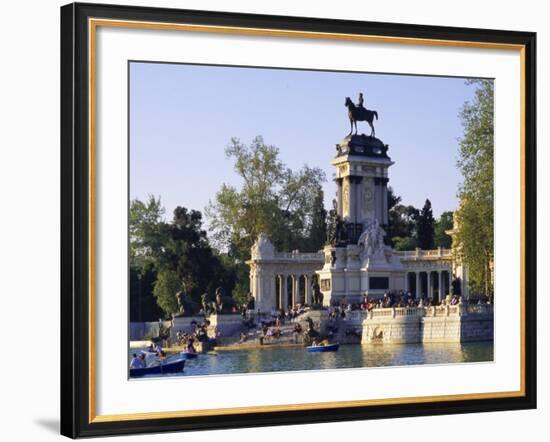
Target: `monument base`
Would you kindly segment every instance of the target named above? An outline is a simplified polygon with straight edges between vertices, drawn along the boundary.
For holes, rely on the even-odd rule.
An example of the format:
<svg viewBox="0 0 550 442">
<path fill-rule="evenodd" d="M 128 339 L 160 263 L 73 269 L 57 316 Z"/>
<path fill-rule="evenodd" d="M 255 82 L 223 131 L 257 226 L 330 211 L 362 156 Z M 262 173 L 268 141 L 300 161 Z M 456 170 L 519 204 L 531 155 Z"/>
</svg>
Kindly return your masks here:
<svg viewBox="0 0 550 442">
<path fill-rule="evenodd" d="M 329 315 L 328 310 L 324 309 L 310 309 L 305 312 L 300 318 L 300 324 L 303 330 L 307 330 L 307 318 L 311 318 L 313 322 L 314 329 L 322 335 L 326 334 L 327 330 L 328 319 Z"/>
<path fill-rule="evenodd" d="M 367 295 L 371 299 L 378 299 L 387 291 L 400 291 L 405 289 L 405 282 L 406 272 L 399 258 L 394 254 L 392 249 L 386 246 L 376 254 L 367 255 L 362 247 L 355 245 L 349 245 L 345 247 L 337 247 L 327 246 L 324 250 L 326 259 L 324 267 L 316 272 L 319 276 L 320 288 L 324 298 L 324 304 L 329 306 L 340 305 L 343 301 L 347 304 L 357 304 L 362 302 L 363 296 Z"/>
<path fill-rule="evenodd" d="M 208 328 L 208 335 L 214 338 L 214 336 L 223 338 L 240 336 L 240 333 L 244 330 L 243 325 L 243 317 L 238 313 L 230 313 L 226 314 L 216 314 L 212 315 L 207 319 L 211 322 Z"/>
<path fill-rule="evenodd" d="M 174 340 L 176 336 L 177 332 L 191 333 L 195 330 L 195 326 L 200 325 L 204 320 L 204 316 L 193 315 L 188 316 L 180 316 L 172 318 L 171 337 Z"/>
</svg>

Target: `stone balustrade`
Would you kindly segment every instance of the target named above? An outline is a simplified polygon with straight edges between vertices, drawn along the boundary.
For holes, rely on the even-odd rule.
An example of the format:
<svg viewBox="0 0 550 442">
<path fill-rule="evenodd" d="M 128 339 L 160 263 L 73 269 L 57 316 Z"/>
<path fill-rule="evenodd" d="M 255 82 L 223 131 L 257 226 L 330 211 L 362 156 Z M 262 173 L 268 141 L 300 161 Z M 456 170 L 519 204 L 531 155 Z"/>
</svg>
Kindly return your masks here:
<svg viewBox="0 0 550 442">
<path fill-rule="evenodd" d="M 270 259 L 280 260 L 303 261 L 313 261 L 318 262 L 322 264 L 324 259 L 324 254 L 321 252 L 313 253 L 291 252 L 275 252 L 274 257 Z"/>
<path fill-rule="evenodd" d="M 459 316 L 463 316 L 467 314 L 493 314 L 493 304 L 473 305 L 458 304 L 456 305 L 447 305 L 423 307 L 401 307 L 379 308 L 375 308 L 364 314 L 367 319 L 391 317 L 391 318 L 407 316 L 430 317 Z"/>
<path fill-rule="evenodd" d="M 423 250 L 418 248 L 412 251 L 395 251 L 394 253 L 402 258 L 409 259 L 421 259 L 432 258 L 436 259 L 443 258 L 452 258 L 452 251 L 449 249 L 441 248 L 430 250 Z"/>
<path fill-rule="evenodd" d="M 408 343 L 429 342 L 460 342 L 489 340 L 493 339 L 493 305 L 489 304 L 473 305 L 463 304 L 451 305 L 407 307 L 375 308 L 368 312 L 361 312 L 363 320 L 353 325 L 361 325 L 362 331 L 362 342 Z"/>
</svg>

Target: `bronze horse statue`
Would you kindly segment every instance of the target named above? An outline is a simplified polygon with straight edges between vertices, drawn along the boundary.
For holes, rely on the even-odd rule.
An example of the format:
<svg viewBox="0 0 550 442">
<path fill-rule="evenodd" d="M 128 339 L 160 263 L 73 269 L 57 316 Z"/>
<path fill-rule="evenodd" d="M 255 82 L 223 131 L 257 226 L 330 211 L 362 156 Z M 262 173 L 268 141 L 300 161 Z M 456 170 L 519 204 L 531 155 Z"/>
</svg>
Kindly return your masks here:
<svg viewBox="0 0 550 442">
<path fill-rule="evenodd" d="M 349 97 L 346 97 L 345 105 L 348 109 L 348 115 L 350 122 L 350 132 L 348 135 L 352 135 L 354 124 L 355 126 L 355 134 L 357 134 L 357 121 L 366 121 L 369 125 L 371 129 L 371 133 L 370 136 L 375 136 L 375 130 L 373 124 L 374 117 L 378 121 L 378 115 L 376 111 L 368 110 L 362 107 L 357 107 Z"/>
</svg>

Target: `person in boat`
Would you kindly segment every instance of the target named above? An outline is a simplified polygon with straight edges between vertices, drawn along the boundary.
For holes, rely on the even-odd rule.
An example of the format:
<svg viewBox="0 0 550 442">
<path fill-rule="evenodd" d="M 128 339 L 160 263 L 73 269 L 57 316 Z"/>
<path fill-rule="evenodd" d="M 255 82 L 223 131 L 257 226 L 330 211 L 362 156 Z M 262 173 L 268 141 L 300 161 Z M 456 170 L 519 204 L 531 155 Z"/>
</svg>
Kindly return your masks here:
<svg viewBox="0 0 550 442">
<path fill-rule="evenodd" d="M 196 353 L 196 350 L 193 344 L 194 340 L 191 338 L 190 338 L 187 343 L 186 350 L 187 353 Z"/>
<path fill-rule="evenodd" d="M 160 342 L 157 342 L 154 347 L 153 352 L 157 353 L 157 355 L 159 355 L 164 352 L 163 351 L 162 346 L 161 347 Z"/>
<path fill-rule="evenodd" d="M 140 354 L 139 358 L 136 353 L 134 353 L 132 359 L 130 363 L 130 368 L 133 369 L 140 368 L 144 368 L 145 366 L 144 360 L 141 356 Z"/>
</svg>

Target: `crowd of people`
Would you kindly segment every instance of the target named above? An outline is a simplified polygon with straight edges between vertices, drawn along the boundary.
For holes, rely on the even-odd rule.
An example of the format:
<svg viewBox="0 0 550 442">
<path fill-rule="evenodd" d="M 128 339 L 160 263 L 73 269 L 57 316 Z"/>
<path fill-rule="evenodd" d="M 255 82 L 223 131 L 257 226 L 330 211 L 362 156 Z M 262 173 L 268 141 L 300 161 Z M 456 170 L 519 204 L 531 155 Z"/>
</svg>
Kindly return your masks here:
<svg viewBox="0 0 550 442">
<path fill-rule="evenodd" d="M 364 295 L 361 303 L 348 303 L 344 297 L 338 302 L 329 308 L 329 316 L 335 318 L 340 317 L 345 318 L 347 312 L 355 310 L 366 311 L 370 311 L 374 309 L 400 307 L 428 307 L 442 305 L 456 305 L 460 303 L 461 299 L 460 295 L 450 295 L 438 301 L 428 297 L 423 297 L 417 298 L 412 292 L 398 291 L 386 291 L 381 298 L 371 299 L 366 295 Z"/>
<path fill-rule="evenodd" d="M 192 331 L 190 333 L 182 331 L 176 331 L 176 345 L 184 347 L 186 352 L 192 353 L 196 353 L 196 350 L 194 346 L 194 342 L 213 342 L 220 334 L 216 331 L 214 332 L 215 336 L 212 337 L 208 335 L 208 328 L 210 324 L 209 320 L 205 319 L 202 323 L 191 322 L 192 327 Z"/>
</svg>

